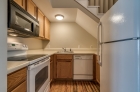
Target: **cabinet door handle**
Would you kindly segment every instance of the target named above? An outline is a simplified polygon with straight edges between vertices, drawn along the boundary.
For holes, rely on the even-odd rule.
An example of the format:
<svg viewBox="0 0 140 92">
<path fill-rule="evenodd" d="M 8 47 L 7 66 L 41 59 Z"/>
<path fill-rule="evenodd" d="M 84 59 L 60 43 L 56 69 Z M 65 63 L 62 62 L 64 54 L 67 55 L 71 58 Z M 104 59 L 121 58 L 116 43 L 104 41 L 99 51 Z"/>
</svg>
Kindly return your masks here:
<svg viewBox="0 0 140 92">
<path fill-rule="evenodd" d="M 64 61 L 67 62 L 72 62 L 70 61 Z"/>
</svg>

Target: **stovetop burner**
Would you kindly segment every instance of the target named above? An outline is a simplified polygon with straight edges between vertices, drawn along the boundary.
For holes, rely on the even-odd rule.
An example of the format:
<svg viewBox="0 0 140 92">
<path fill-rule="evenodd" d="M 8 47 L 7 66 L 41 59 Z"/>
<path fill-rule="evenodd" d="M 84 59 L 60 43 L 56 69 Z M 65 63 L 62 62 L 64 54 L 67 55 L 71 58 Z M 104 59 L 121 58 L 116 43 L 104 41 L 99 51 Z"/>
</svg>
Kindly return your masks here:
<svg viewBox="0 0 140 92">
<path fill-rule="evenodd" d="M 35 54 L 31 55 L 26 55 L 14 56 L 6 58 L 9 60 L 7 61 L 31 61 L 42 57 L 47 56 L 45 54 L 33 55 Z"/>
</svg>

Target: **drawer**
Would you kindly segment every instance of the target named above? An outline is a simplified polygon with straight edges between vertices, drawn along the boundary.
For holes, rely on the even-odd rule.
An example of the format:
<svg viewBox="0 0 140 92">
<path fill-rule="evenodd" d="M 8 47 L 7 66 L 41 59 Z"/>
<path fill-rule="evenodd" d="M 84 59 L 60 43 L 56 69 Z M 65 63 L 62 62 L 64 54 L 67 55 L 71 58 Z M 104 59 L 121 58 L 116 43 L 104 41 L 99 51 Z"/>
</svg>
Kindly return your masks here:
<svg viewBox="0 0 140 92">
<path fill-rule="evenodd" d="M 8 75 L 7 80 L 8 84 L 7 82 L 7 86 L 8 90 L 7 88 L 8 92 L 10 92 L 14 89 L 19 85 L 24 82 L 27 78 L 27 68 L 22 68 L 24 69 L 21 69 L 13 73 Z"/>
<path fill-rule="evenodd" d="M 57 57 L 55 58 L 60 59 L 73 59 L 73 55 L 57 55 Z"/>
<path fill-rule="evenodd" d="M 27 92 L 27 81 L 25 81 L 17 87 L 12 91 L 10 92 Z"/>
</svg>

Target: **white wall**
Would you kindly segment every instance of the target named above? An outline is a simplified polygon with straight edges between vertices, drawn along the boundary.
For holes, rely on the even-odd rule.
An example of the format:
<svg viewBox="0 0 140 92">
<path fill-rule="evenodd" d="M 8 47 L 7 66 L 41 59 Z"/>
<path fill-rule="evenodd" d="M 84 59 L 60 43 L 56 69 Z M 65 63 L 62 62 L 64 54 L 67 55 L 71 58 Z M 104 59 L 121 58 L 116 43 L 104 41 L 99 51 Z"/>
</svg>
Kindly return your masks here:
<svg viewBox="0 0 140 92">
<path fill-rule="evenodd" d="M 51 34 L 50 41 L 51 42 L 45 41 L 43 41 L 43 44 L 44 48 L 49 48 L 49 46 L 52 48 L 60 48 L 64 47 L 69 48 L 77 48 L 79 44 L 81 47 L 82 48 L 90 48 L 91 44 L 92 46 L 92 48 L 96 48 L 97 44 L 96 46 L 97 41 L 96 43 L 97 40 L 94 37 L 81 27 L 77 24 L 73 22 L 69 22 L 71 23 L 51 23 L 50 36 Z"/>
<path fill-rule="evenodd" d="M 27 45 L 28 45 L 29 50 L 42 49 L 43 49 L 42 42 L 43 41 L 38 39 L 32 38 L 26 38 L 14 37 L 10 37 L 10 35 L 7 39 L 7 42 L 18 42 L 23 43 Z"/>
<path fill-rule="evenodd" d="M 7 0 L 1 0 L 0 3 L 1 1 L 0 6 L 0 33 L 1 31 L 0 36 L 0 92 L 7 92 L 7 42 L 6 44 L 7 36 Z"/>
</svg>

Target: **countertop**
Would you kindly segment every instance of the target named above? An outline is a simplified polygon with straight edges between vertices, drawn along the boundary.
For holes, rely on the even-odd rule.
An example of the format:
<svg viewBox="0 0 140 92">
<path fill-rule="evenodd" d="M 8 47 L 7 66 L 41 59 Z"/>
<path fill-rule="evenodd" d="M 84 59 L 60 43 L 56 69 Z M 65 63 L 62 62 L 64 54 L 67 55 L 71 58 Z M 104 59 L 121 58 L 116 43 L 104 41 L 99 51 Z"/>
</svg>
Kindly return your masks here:
<svg viewBox="0 0 140 92">
<path fill-rule="evenodd" d="M 73 51 L 73 53 L 56 53 L 59 51 L 53 51 L 39 50 L 30 50 L 26 53 L 31 54 L 48 54 L 50 56 L 54 54 L 98 54 L 94 51 Z"/>
<path fill-rule="evenodd" d="M 7 64 L 7 74 L 9 74 L 15 71 L 25 67 L 29 65 L 29 61 L 8 61 Z"/>
<path fill-rule="evenodd" d="M 20 69 L 25 67 L 29 65 L 29 61 L 8 61 L 7 64 L 7 74 L 9 74 Z M 28 53 L 26 54 L 45 54 L 49 56 L 50 56 L 54 54 L 64 54 L 62 53 L 57 53 L 57 51 L 53 51 L 39 50 L 30 50 L 26 52 Z M 96 54 L 96 52 L 92 51 L 73 51 L 73 53 L 68 53 L 71 54 Z"/>
</svg>

